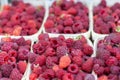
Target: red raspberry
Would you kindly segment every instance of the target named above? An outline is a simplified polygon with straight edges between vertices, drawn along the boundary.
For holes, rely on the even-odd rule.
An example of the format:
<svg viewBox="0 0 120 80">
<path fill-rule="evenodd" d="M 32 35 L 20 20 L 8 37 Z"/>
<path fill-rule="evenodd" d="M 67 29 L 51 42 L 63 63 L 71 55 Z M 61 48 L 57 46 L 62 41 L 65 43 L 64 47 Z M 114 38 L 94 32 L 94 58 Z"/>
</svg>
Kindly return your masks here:
<svg viewBox="0 0 120 80">
<path fill-rule="evenodd" d="M 78 64 L 76 65 L 81 66 L 83 62 L 82 58 L 78 56 L 74 56 L 72 59 L 74 64 Z"/>
<path fill-rule="evenodd" d="M 77 65 L 75 64 L 71 64 L 69 65 L 67 70 L 71 73 L 75 74 L 78 73 L 79 69 Z"/>
<path fill-rule="evenodd" d="M 82 44 L 81 40 L 76 40 L 73 45 L 73 48 L 82 50 L 83 48 L 83 42 Z"/>
<path fill-rule="evenodd" d="M 108 76 L 108 80 L 119 80 L 117 75 L 111 74 L 109 75 Z"/>
<path fill-rule="evenodd" d="M 59 33 L 59 29 L 57 28 L 51 28 L 51 33 Z"/>
<path fill-rule="evenodd" d="M 30 80 L 34 80 L 37 79 L 37 74 L 33 73 L 31 73 L 29 78 Z"/>
<path fill-rule="evenodd" d="M 67 47 L 71 48 L 73 46 L 74 40 L 71 38 L 66 39 L 65 41 L 67 45 Z"/>
<path fill-rule="evenodd" d="M 63 77 L 62 76 L 62 80 L 74 80 L 74 79 L 73 75 L 69 73 L 65 73 Z"/>
<path fill-rule="evenodd" d="M 34 73 L 38 75 L 40 75 L 42 72 L 42 68 L 40 66 L 34 65 L 34 67 L 32 71 Z"/>
<path fill-rule="evenodd" d="M 94 64 L 99 64 L 100 66 L 104 66 L 105 65 L 104 60 L 95 58 L 94 60 Z"/>
<path fill-rule="evenodd" d="M 0 78 L 0 80 L 10 80 L 12 79 L 6 78 Z"/>
<path fill-rule="evenodd" d="M 64 25 L 67 26 L 72 26 L 73 22 L 72 18 L 67 18 L 66 20 L 65 18 Z"/>
<path fill-rule="evenodd" d="M 73 7 L 69 8 L 67 12 L 70 14 L 75 15 L 77 14 L 77 10 Z"/>
<path fill-rule="evenodd" d="M 5 64 L 1 65 L 0 69 L 3 77 L 9 77 L 13 69 L 12 65 L 8 64 Z"/>
<path fill-rule="evenodd" d="M 108 80 L 108 77 L 105 75 L 103 75 L 99 77 L 98 80 Z"/>
<path fill-rule="evenodd" d="M 33 63 L 37 57 L 37 54 L 33 53 L 29 53 L 28 56 L 28 60 L 31 62 L 29 63 Z"/>
<path fill-rule="evenodd" d="M 17 51 L 12 49 L 8 51 L 8 54 L 12 57 L 17 57 Z"/>
<path fill-rule="evenodd" d="M 24 74 L 24 72 L 25 72 L 27 67 L 27 63 L 24 61 L 19 61 L 18 64 L 18 68 L 20 72 L 20 73 Z"/>
<path fill-rule="evenodd" d="M 46 60 L 46 56 L 42 55 L 41 55 L 37 56 L 37 57 L 35 61 L 35 63 L 39 64 L 41 66 L 45 64 Z"/>
<path fill-rule="evenodd" d="M 57 50 L 56 53 L 57 51 L 57 56 L 60 57 L 65 55 L 69 53 L 69 49 L 65 46 L 59 46 L 58 48 L 57 46 Z"/>
<path fill-rule="evenodd" d="M 47 20 L 44 25 L 46 29 L 47 27 L 47 29 L 50 28 L 54 27 L 54 21 L 50 20 Z"/>
<path fill-rule="evenodd" d="M 45 33 L 44 34 L 40 34 L 38 37 L 39 40 L 43 40 L 48 41 L 49 39 L 49 35 Z"/>
<path fill-rule="evenodd" d="M 11 73 L 10 75 L 10 79 L 15 80 L 21 80 L 22 79 L 22 75 L 17 68 L 14 68 Z"/>
<path fill-rule="evenodd" d="M 54 49 L 50 47 L 46 49 L 45 54 L 47 56 L 54 56 L 56 54 Z"/>
<path fill-rule="evenodd" d="M 118 64 L 118 60 L 114 57 L 113 58 L 112 56 L 108 58 L 105 63 L 107 63 L 105 64 L 109 66 L 116 65 Z"/>
<path fill-rule="evenodd" d="M 86 71 L 84 72 L 89 72 L 89 74 L 92 70 L 93 66 L 93 58 L 89 58 L 88 60 L 84 62 L 82 66 L 82 70 Z"/>
<path fill-rule="evenodd" d="M 73 56 L 77 56 L 82 57 L 84 55 L 82 51 L 79 49 L 72 49 L 71 52 L 72 57 Z"/>
<path fill-rule="evenodd" d="M 83 51 L 86 55 L 91 56 L 89 55 L 93 54 L 93 48 L 87 44 L 84 44 L 83 49 Z"/>
<path fill-rule="evenodd" d="M 61 69 L 60 69 L 56 71 L 56 76 L 61 79 L 66 72 L 65 70 Z"/>
<path fill-rule="evenodd" d="M 72 28 L 70 27 L 65 27 L 64 29 L 64 33 L 67 34 L 72 34 L 73 32 Z"/>
<path fill-rule="evenodd" d="M 82 74 L 81 76 L 79 73 L 75 76 L 75 80 L 83 80 Z"/>
<path fill-rule="evenodd" d="M 80 29 L 81 30 L 84 28 L 81 22 L 80 21 L 75 23 L 74 23 L 72 27 L 73 31 L 76 33 L 80 33 Z"/>
<path fill-rule="evenodd" d="M 57 29 L 59 30 L 59 33 L 63 33 L 64 27 L 63 25 L 57 25 Z"/>
<path fill-rule="evenodd" d="M 117 75 L 119 74 L 120 68 L 120 67 L 116 66 L 111 66 L 110 69 L 111 73 Z"/>
<path fill-rule="evenodd" d="M 104 72 L 104 68 L 102 66 L 101 68 L 99 64 L 95 64 L 93 68 L 95 73 L 98 75 L 102 75 Z"/>
<path fill-rule="evenodd" d="M 85 80 L 95 80 L 95 77 L 91 74 L 87 74 L 84 79 Z"/>
<path fill-rule="evenodd" d="M 8 61 L 9 57 L 9 55 L 5 52 L 0 52 L 0 65 L 1 65 Z"/>
<path fill-rule="evenodd" d="M 60 6 L 54 6 L 54 13 L 56 16 L 60 16 L 61 12 L 62 11 Z"/>
</svg>

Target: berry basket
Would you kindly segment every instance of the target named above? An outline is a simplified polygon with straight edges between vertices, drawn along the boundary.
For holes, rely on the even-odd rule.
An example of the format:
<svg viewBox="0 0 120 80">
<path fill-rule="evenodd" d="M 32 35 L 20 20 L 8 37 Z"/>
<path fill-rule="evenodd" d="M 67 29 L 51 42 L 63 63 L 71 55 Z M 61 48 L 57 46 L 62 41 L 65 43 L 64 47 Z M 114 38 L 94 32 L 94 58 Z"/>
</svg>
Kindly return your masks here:
<svg viewBox="0 0 120 80">
<path fill-rule="evenodd" d="M 107 27 L 110 27 L 110 26 L 108 26 L 108 24 L 112 25 L 112 26 L 117 27 L 116 25 L 112 25 L 112 24 L 114 24 L 114 23 L 111 24 L 110 22 L 107 24 L 107 25 L 106 24 L 104 25 L 104 23 L 100 23 L 102 21 L 100 20 L 100 16 L 99 17 L 94 16 L 94 10 L 96 8 L 96 12 L 100 12 L 100 10 L 98 8 L 100 7 L 98 7 L 100 5 L 100 2 L 102 5 L 105 5 L 105 2 L 104 1 L 106 1 L 106 5 L 107 5 L 108 11 L 112 5 L 113 6 L 114 4 L 116 4 L 116 3 L 120 3 L 120 0 L 103 0 L 103 3 L 101 3 L 102 2 L 102 0 L 92 0 L 92 11 L 91 12 L 92 12 L 92 16 L 91 16 L 91 25 L 93 26 L 91 28 L 92 28 L 92 38 L 94 40 L 100 37 L 104 37 L 111 33 L 114 31 L 115 33 L 116 31 L 113 30 L 112 31 L 109 29 L 109 32 L 108 30 Z M 99 25 L 96 25 L 96 31 L 94 30 L 95 29 L 95 25 L 97 23 L 97 20 L 96 23 L 95 22 L 94 19 L 99 18 L 99 21 L 98 21 Z M 99 26 L 101 27 L 101 26 L 105 26 L 103 28 L 100 29 L 100 28 L 99 29 L 97 27 L 99 27 Z M 104 18 L 107 16 L 104 16 Z M 101 34 L 101 32 L 103 33 Z M 102 8 L 105 9 L 105 8 Z M 98 32 L 95 32 L 98 31 Z M 98 11 L 97 10 L 98 9 Z M 107 11 L 107 9 L 106 10 Z M 119 5 L 120 5 L 120 4 Z M 109 7 L 109 8 L 108 7 Z M 102 11 L 101 11 L 102 12 Z M 114 12 L 114 11 L 113 11 Z M 109 14 L 109 13 L 108 13 Z M 112 14 L 111 15 L 112 15 Z M 97 15 L 98 16 L 98 15 Z M 111 19 L 112 20 L 112 19 Z M 107 27 L 106 27 L 107 26 Z M 108 32 L 107 32 L 108 31 Z M 119 32 L 119 31 L 118 31 Z M 98 33 L 99 32 L 99 33 Z"/>
<path fill-rule="evenodd" d="M 119 38 L 117 37 L 120 37 L 120 34 L 118 33 L 114 33 L 110 34 L 107 36 L 102 37 L 98 38 L 94 41 L 94 52 L 95 56 L 94 54 L 95 59 L 94 62 L 95 60 L 93 71 L 94 76 L 95 74 L 96 80 L 98 80 L 99 77 L 100 80 L 105 79 L 112 79 L 114 78 L 115 80 L 119 80 L 120 78 L 115 70 L 119 70 L 119 63 L 116 62 L 118 62 L 120 57 L 119 58 L 120 53 L 119 55 L 119 50 L 120 50 L 118 45 L 117 42 L 119 42 Z M 102 60 L 102 64 L 101 62 Z M 104 69 L 104 73 L 103 71 Z M 115 71 L 115 75 L 114 73 Z"/>
<path fill-rule="evenodd" d="M 29 80 L 32 70 L 31 72 L 32 69 L 30 69 L 34 67 L 33 66 L 31 62 L 28 68 L 27 78 L 25 79 Z M 84 39 L 86 39 L 88 44 L 93 48 L 93 45 L 91 41 L 87 38 Z M 77 40 L 81 37 L 79 35 L 76 39 L 75 37 L 72 39 Z M 33 74 L 31 78 L 33 79 L 34 78 L 35 80 L 35 75 Z M 49 37 L 51 38 L 55 38 L 55 37 L 50 35 Z M 95 53 L 94 55 L 94 51 L 92 55 L 90 56 L 93 57 L 94 57 Z M 91 74 L 94 76 L 94 75 L 93 71 Z M 69 38 L 65 36 L 66 40 L 67 39 Z M 38 40 L 36 41 L 35 42 L 35 43 L 39 41 Z M 38 67 L 37 64 L 36 66 Z M 67 53 L 66 55 L 68 55 Z M 36 57 L 35 59 L 37 59 Z M 44 34 L 44 36 L 45 36 L 45 35 Z M 40 37 L 40 36 L 39 35 L 39 37 Z M 42 35 L 42 37 L 43 37 L 43 36 Z M 33 45 L 32 44 L 32 46 L 33 46 Z M 33 48 L 32 47 L 32 49 L 33 49 Z M 33 51 L 32 50 L 32 52 L 33 52 Z M 34 76 L 34 77 L 33 78 L 33 76 Z M 96 79 L 95 78 L 95 80 L 96 80 Z"/>
<path fill-rule="evenodd" d="M 73 33 L 70 34 L 70 33 L 65 33 L 63 32 L 64 30 L 61 33 L 54 33 L 54 29 L 53 29 L 53 32 L 47 32 L 45 28 L 45 25 L 43 25 L 43 33 L 48 33 L 49 35 L 51 35 L 51 36 L 58 36 L 58 35 L 61 35 L 61 34 L 67 37 L 71 37 L 72 38 L 73 37 L 79 36 L 80 34 L 83 35 L 88 38 L 90 37 L 90 31 L 91 31 L 91 27 L 90 26 L 91 26 L 91 21 L 90 21 L 91 13 L 90 13 L 90 10 L 91 10 L 91 2 L 87 0 L 73 0 L 76 4 L 77 2 L 81 2 L 88 9 L 88 14 L 87 17 L 88 17 L 88 30 L 86 30 L 86 32 L 81 32 L 81 33 L 74 33 L 74 30 Z M 50 2 L 49 0 L 46 0 L 45 4 L 46 3 L 46 17 L 45 17 L 45 22 L 43 24 L 45 24 L 50 14 L 49 12 L 50 9 L 49 9 L 55 1 L 60 1 L 60 0 L 51 0 Z M 72 30 L 72 25 L 70 26 Z M 62 16 L 64 16 L 64 13 L 62 13 L 63 14 Z M 64 28 L 65 28 L 66 26 Z M 63 0 L 64 1 L 64 0 Z M 66 0 L 67 1 L 67 0 Z M 69 1 L 69 0 L 68 0 Z M 58 12 L 59 13 L 59 12 Z M 62 20 L 62 19 L 61 19 Z M 87 21 L 86 21 L 87 22 Z M 75 23 L 75 22 L 74 23 Z M 59 26 L 59 25 L 58 25 Z M 79 29 L 78 29 L 79 30 Z M 79 32 L 79 31 L 78 31 Z"/>
<path fill-rule="evenodd" d="M 1 67 L 2 66 L 4 65 L 8 65 L 10 66 L 5 68 L 9 68 L 10 68 L 10 69 L 9 69 L 6 71 L 7 73 L 6 72 L 6 76 L 8 73 L 7 71 L 9 71 L 10 73 L 11 66 L 12 66 L 12 69 L 10 74 L 9 75 L 9 77 L 16 80 L 15 78 L 20 79 L 20 76 L 22 76 L 22 79 L 20 80 L 26 80 L 27 76 L 26 77 L 28 70 L 29 66 L 28 59 L 25 59 L 25 54 L 23 55 L 24 57 L 23 56 L 22 58 L 22 53 L 21 56 L 20 58 L 20 51 L 23 49 L 26 49 L 28 52 L 29 54 L 31 51 L 31 45 L 33 44 L 33 40 L 32 42 L 29 38 L 21 37 L 16 37 L 12 36 L 10 37 L 0 36 L 1 51 L 1 56 L 0 54 L 1 58 L 2 59 L 5 55 L 5 54 L 8 55 L 8 60 L 6 60 L 6 64 L 1 63 Z M 0 78 L 7 79 L 5 76 L 1 76 Z M 5 75 L 5 72 L 3 72 L 0 73 L 1 75 Z M 8 45 L 12 47 L 7 47 L 6 49 L 5 44 L 6 46 Z M 25 64 L 26 68 L 25 67 L 23 71 L 23 68 Z M 4 71 L 4 69 L 6 70 L 4 67 L 6 66 L 4 66 L 3 69 Z M 2 54 L 3 52 L 4 54 L 4 56 Z M 17 54 L 15 53 L 19 53 L 19 54 L 16 55 Z M 15 58 L 15 55 L 17 56 Z M 16 61 L 17 58 L 17 63 Z M 17 68 L 17 73 L 16 71 Z M 21 50 L 20 49 L 21 46 Z M 22 41 L 24 42 L 21 42 Z M 23 53 L 22 51 L 21 54 L 22 52 Z"/>
<path fill-rule="evenodd" d="M 31 7 L 29 8 L 30 10 L 27 11 L 31 11 L 32 9 L 35 9 L 37 11 L 35 12 L 36 13 L 35 16 L 34 15 L 31 15 L 31 13 L 29 14 L 29 16 L 28 16 L 28 12 L 23 12 L 23 14 L 20 12 L 21 14 L 18 15 L 25 16 L 23 17 L 24 19 L 22 19 L 22 17 L 19 20 L 21 22 L 21 20 L 23 20 L 23 25 L 22 24 L 20 25 L 18 24 L 18 26 L 19 28 L 18 28 L 18 31 L 16 31 L 15 33 L 18 32 L 19 34 L 18 34 L 17 35 L 13 33 L 15 31 L 15 29 L 17 30 L 17 28 L 14 29 L 14 31 L 12 31 L 12 33 L 10 34 L 6 32 L 6 33 L 5 32 L 3 33 L 1 32 L 1 35 L 0 36 L 10 35 L 10 36 L 24 36 L 24 37 L 27 37 L 30 38 L 34 40 L 37 39 L 39 33 L 40 34 L 42 32 L 42 27 L 41 26 L 43 26 L 42 22 L 43 23 L 44 20 L 44 17 L 45 17 L 45 12 L 47 11 L 45 10 L 45 3 L 44 0 L 35 0 L 33 1 L 33 0 L 23 0 L 23 3 L 21 5 L 23 4 L 23 6 L 26 6 L 25 9 L 28 10 L 26 9 L 28 5 L 28 7 Z M 7 0 L 1 0 L 1 4 L 2 4 L 2 11 L 3 11 L 3 9 L 9 9 L 9 6 L 6 5 L 11 5 L 11 3 L 8 3 L 8 1 Z M 41 17 L 39 16 L 39 12 L 41 15 L 44 14 L 44 16 Z M 20 2 L 16 3 L 16 2 L 14 2 L 14 6 L 15 4 L 20 4 Z M 27 17 L 30 18 L 30 16 L 31 16 L 31 19 L 29 19 L 27 20 Z M 15 16 L 13 15 L 15 19 L 15 16 L 17 17 L 17 14 Z M 28 25 L 28 22 L 30 22 L 30 24 Z M 21 31 L 21 33 L 19 33 L 19 30 Z M 13 0 L 13 1 L 17 1 L 17 0 Z M 39 11 L 41 9 L 42 12 Z M 38 17 L 35 17 L 35 16 L 38 16 Z M 20 28 L 22 26 L 22 29 Z M 0 32 L 2 29 L 0 29 Z M 8 29 L 8 31 L 11 31 Z M 25 19 L 26 21 L 24 22 Z M 26 13 L 27 15 L 25 15 Z M 34 20 L 33 18 L 35 18 Z M 29 26 L 28 28 L 27 26 Z M 15 23 L 15 20 L 14 23 Z M 35 20 L 35 19 L 37 19 Z M 30 20 L 32 20 L 30 21 Z M 24 24 L 24 23 L 26 23 Z M 15 25 L 17 27 L 17 26 Z M 32 26 L 30 27 L 30 26 Z M 35 27 L 33 28 L 33 27 Z M 25 28 L 27 28 L 25 29 Z M 31 32 L 30 31 L 31 30 Z M 35 37 L 33 38 L 33 37 Z M 18 0 L 19 1 L 19 0 Z M 29 4 L 28 4 L 29 3 Z M 36 6 L 37 6 L 37 7 Z M 14 11 L 15 11 L 15 10 Z M 15 12 L 16 13 L 16 12 Z M 18 12 L 19 13 L 19 12 Z M 33 13 L 34 14 L 34 13 Z M 33 18 L 32 18 L 33 17 Z M 12 21 L 12 20 L 11 20 Z M 29 20 L 29 21 L 28 21 Z M 11 23 L 12 24 L 12 23 Z M 25 26 L 25 27 L 24 27 Z M 40 26 L 40 27 L 39 26 Z M 9 28 L 9 27 L 8 27 Z"/>
</svg>

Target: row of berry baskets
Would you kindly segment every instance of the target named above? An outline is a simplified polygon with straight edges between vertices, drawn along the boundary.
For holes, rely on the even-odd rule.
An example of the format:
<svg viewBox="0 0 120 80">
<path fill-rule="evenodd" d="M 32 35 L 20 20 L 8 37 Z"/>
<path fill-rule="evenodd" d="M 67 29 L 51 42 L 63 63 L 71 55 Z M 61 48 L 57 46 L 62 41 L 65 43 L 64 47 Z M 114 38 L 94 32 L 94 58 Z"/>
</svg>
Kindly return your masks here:
<svg viewBox="0 0 120 80">
<path fill-rule="evenodd" d="M 35 1 L 29 0 L 22 0 L 26 3 L 19 3 L 15 2 L 13 3 L 9 3 L 9 4 L 6 2 L 3 2 L 7 0 L 1 0 L 3 7 L 2 5 L 2 10 L 0 16 L 0 35 L 22 36 L 23 36 L 31 38 L 34 37 L 33 39 L 37 39 L 36 38 L 41 32 L 46 33 L 53 36 L 57 36 L 61 34 L 67 37 L 75 37 L 79 35 L 83 35 L 88 38 L 92 37 L 93 41 L 94 40 L 100 37 L 102 37 L 111 33 L 115 33 L 120 32 L 120 18 L 119 14 L 120 12 L 119 5 L 120 0 L 115 0 L 109 1 L 111 0 L 106 0 L 106 2 L 101 0 L 94 0 L 90 1 L 86 0 L 74 0 L 74 4 L 73 1 L 66 0 L 60 1 L 62 0 L 33 0 Z"/>
<path fill-rule="evenodd" d="M 120 80 L 119 70 L 120 72 L 120 62 L 119 64 L 120 56 L 120 38 L 119 29 L 119 17 L 120 7 L 119 0 L 109 1 L 111 0 L 106 0 L 108 6 L 113 6 L 108 8 L 104 0 L 100 4 L 100 0 L 86 1 L 88 0 L 74 0 L 75 4 L 71 1 L 62 0 L 52 1 L 48 1 L 38 0 L 34 1 L 30 0 L 24 0 L 25 3 L 15 1 L 8 5 L 13 5 L 11 6 L 5 5 L 2 9 L 0 16 L 0 34 L 6 36 L 1 36 L 0 47 L 1 52 L 0 57 L 1 55 L 0 65 L 1 63 L 0 70 L 0 80 L 4 79 L 13 80 L 37 80 L 35 79 L 42 80 Z M 89 39 L 92 32 L 92 37 L 94 41 L 94 46 Z M 42 34 L 42 30 L 46 34 Z M 38 7 L 33 7 L 32 5 L 37 6 Z M 110 34 L 109 36 L 104 34 Z M 33 4 L 31 5 L 27 3 Z M 93 7 L 96 6 L 98 7 Z"/>
</svg>

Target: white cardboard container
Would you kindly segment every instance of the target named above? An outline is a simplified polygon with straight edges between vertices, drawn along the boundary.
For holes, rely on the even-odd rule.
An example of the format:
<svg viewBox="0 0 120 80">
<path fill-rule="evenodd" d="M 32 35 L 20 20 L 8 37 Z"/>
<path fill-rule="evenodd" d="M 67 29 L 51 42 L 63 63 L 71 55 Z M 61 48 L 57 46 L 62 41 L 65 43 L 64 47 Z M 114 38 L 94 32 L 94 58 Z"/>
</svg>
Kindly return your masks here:
<svg viewBox="0 0 120 80">
<path fill-rule="evenodd" d="M 23 0 L 25 3 L 29 3 L 34 6 L 40 6 L 41 5 L 42 6 L 46 9 L 45 6 L 45 0 Z M 42 33 L 42 31 L 43 21 L 41 25 L 41 26 L 37 33 L 36 33 L 32 35 L 26 35 L 22 37 L 28 38 L 32 40 L 37 40 L 38 35 Z M 1 6 L 3 10 L 3 6 L 9 4 L 8 1 L 9 0 L 0 0 L 1 2 Z M 9 35 L 12 37 L 21 37 L 19 36 Z M 0 35 L 1 36 L 3 37 L 7 35 Z M 43 20 L 44 22 L 45 15 L 44 16 Z M 45 13 L 46 13 L 46 11 L 45 9 Z"/>
<path fill-rule="evenodd" d="M 89 28 L 87 32 L 83 33 L 74 34 L 70 34 L 58 33 L 59 34 L 55 33 L 49 33 L 45 31 L 44 24 L 46 21 L 49 15 L 49 8 L 52 4 L 54 1 L 57 1 L 55 0 L 45 0 L 46 7 L 45 5 L 46 9 L 46 11 L 45 18 L 43 24 L 42 28 L 43 26 L 42 30 L 43 28 L 43 33 L 47 33 L 52 36 L 56 37 L 60 35 L 64 35 L 65 37 L 69 37 L 70 38 L 75 37 L 80 35 L 84 35 L 85 37 L 90 38 L 91 26 L 90 28 L 91 24 L 91 18 L 90 20 L 91 16 L 91 12 L 90 14 L 91 8 L 91 4 L 92 2 L 88 0 L 74 0 L 75 4 L 77 2 L 82 2 L 85 6 L 86 4 L 87 9 L 88 7 L 89 13 L 88 15 L 89 19 Z M 70 0 L 68 0 L 68 1 L 69 1 Z"/>
<path fill-rule="evenodd" d="M 26 77 L 27 79 L 27 74 L 29 70 L 29 62 L 27 62 L 27 67 L 25 73 L 24 72 L 23 76 L 21 80 L 27 80 Z M 23 37 L 25 40 L 31 40 L 31 45 L 30 52 L 32 51 L 32 46 L 34 41 L 32 41 L 31 39 Z M 14 39 L 18 39 L 22 37 L 21 36 L 17 37 L 11 36 L 10 38 Z M 0 36 L 0 42 L 2 38 L 6 38 L 7 36 Z M 9 37 L 10 36 L 8 36 L 8 37 Z"/>
<path fill-rule="evenodd" d="M 91 14 L 92 12 L 91 19 L 91 26 L 92 34 L 92 38 L 93 40 L 98 39 L 98 38 L 107 36 L 109 34 L 99 34 L 94 31 L 94 22 L 93 18 L 94 14 L 93 15 L 93 10 L 95 6 L 99 6 L 97 5 L 102 1 L 100 0 L 92 0 L 92 5 L 91 3 L 92 7 Z M 118 2 L 119 4 L 120 2 L 120 0 L 106 0 L 107 6 L 111 6 Z"/>
<path fill-rule="evenodd" d="M 31 63 L 29 63 L 27 68 L 29 69 L 27 69 L 26 80 L 29 80 L 30 75 L 31 71 Z M 88 44 L 94 49 L 92 42 L 87 38 L 86 39 Z M 93 57 L 95 56 L 95 52 L 92 52 L 94 53 L 90 56 Z M 53 37 L 57 37 L 55 36 L 50 35 L 48 36 L 52 38 Z M 75 38 L 79 36 L 77 36 L 75 37 L 71 37 L 75 40 L 78 40 Z M 93 71 L 91 74 L 93 74 L 95 76 L 95 80 L 97 80 L 95 75 Z M 39 41 L 37 40 L 33 42 L 32 45 L 33 47 L 34 42 L 35 42 Z M 67 39 L 69 37 L 63 36 Z M 31 51 L 32 52 L 33 52 L 32 48 Z M 81 35 L 80 34 L 80 36 L 81 36 Z M 83 34 L 83 36 L 84 36 L 84 35 Z M 93 51 L 94 51 L 94 50 L 93 49 Z"/>
</svg>

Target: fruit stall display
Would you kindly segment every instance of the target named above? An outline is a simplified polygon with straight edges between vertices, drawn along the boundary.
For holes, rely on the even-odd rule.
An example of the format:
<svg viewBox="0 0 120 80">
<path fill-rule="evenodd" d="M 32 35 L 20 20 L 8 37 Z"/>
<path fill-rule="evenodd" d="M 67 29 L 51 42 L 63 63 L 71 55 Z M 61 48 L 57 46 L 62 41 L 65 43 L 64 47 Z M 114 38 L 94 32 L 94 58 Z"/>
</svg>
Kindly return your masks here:
<svg viewBox="0 0 120 80">
<path fill-rule="evenodd" d="M 0 21 L 0 80 L 120 80 L 120 0 L 62 0 L 22 0 L 24 1 L 18 0 L 12 0 L 8 3 L 1 2 Z"/>
<path fill-rule="evenodd" d="M 46 16 L 47 20 L 46 18 L 44 25 L 43 32 L 46 32 L 50 34 L 48 35 L 57 36 L 61 34 L 65 35 L 67 37 L 73 37 L 77 36 L 81 34 L 89 38 L 90 36 L 90 16 L 89 12 L 90 8 L 87 2 L 85 1 L 82 2 L 82 1 L 73 0 L 69 1 L 65 0 L 61 1 L 62 0 L 54 0 L 50 2 L 51 3 L 47 5 L 46 9 L 48 10 Z"/>
</svg>

